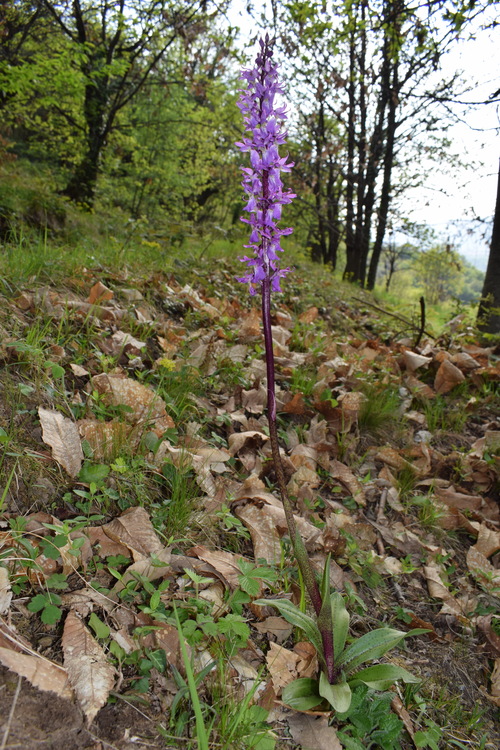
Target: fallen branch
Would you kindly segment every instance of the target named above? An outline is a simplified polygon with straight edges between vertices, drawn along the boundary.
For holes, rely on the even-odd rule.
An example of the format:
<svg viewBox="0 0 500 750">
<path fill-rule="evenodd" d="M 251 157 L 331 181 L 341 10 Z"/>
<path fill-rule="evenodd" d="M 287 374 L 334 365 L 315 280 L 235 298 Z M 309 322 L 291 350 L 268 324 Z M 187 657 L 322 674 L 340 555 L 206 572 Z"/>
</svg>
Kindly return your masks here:
<svg viewBox="0 0 500 750">
<path fill-rule="evenodd" d="M 420 337 L 424 333 L 431 338 L 435 338 L 433 334 L 426 330 L 422 328 L 421 324 L 417 325 L 408 319 L 398 314 L 388 311 L 381 307 L 360 298 L 352 297 L 353 300 L 360 302 L 375 309 L 384 314 L 394 318 L 406 324 L 411 327 L 411 328 L 420 332 Z"/>
</svg>

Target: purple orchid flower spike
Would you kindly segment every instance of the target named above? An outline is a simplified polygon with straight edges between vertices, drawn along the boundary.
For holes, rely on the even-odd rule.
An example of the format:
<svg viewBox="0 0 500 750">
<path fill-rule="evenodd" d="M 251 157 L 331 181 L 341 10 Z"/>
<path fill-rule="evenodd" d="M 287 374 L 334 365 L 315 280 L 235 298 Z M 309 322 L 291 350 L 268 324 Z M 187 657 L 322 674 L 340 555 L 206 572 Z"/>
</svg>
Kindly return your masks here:
<svg viewBox="0 0 500 750">
<path fill-rule="evenodd" d="M 241 219 L 252 227 L 249 242 L 246 248 L 253 250 L 254 256 L 241 258 L 249 267 L 248 273 L 239 280 L 250 285 L 250 293 L 255 294 L 256 288 L 268 279 L 272 290 L 281 291 L 280 280 L 289 272 L 290 268 L 280 268 L 278 252 L 282 252 L 281 237 L 292 233 L 292 228 L 279 228 L 278 223 L 281 218 L 282 206 L 291 202 L 295 195 L 289 191 L 284 191 L 281 179 L 281 172 L 289 172 L 294 165 L 287 161 L 287 157 L 280 157 L 278 147 L 286 142 L 287 132 L 282 128 L 286 118 L 285 107 L 274 104 L 276 96 L 284 93 L 279 81 L 277 67 L 273 62 L 273 43 L 267 34 L 265 38 L 260 40 L 260 51 L 257 55 L 254 68 L 243 72 L 241 78 L 247 82 L 247 87 L 241 93 L 238 105 L 242 112 L 247 134 L 237 145 L 243 152 L 249 152 L 251 167 L 243 167 L 243 187 L 249 198 L 244 210 L 250 213 L 250 217 Z"/>
<path fill-rule="evenodd" d="M 289 191 L 284 191 L 280 172 L 289 172 L 293 166 L 285 157 L 280 157 L 279 146 L 285 143 L 287 134 L 283 127 L 286 115 L 284 106 L 275 106 L 275 96 L 284 93 L 279 81 L 277 68 L 273 61 L 273 43 L 267 36 L 259 41 L 260 49 L 253 69 L 244 71 L 241 77 L 248 85 L 241 92 L 238 106 L 242 112 L 247 134 L 237 145 L 244 152 L 250 152 L 250 167 L 244 167 L 242 186 L 249 197 L 245 209 L 251 216 L 241 219 L 251 227 L 249 244 L 244 247 L 253 250 L 253 256 L 241 258 L 248 266 L 248 272 L 238 280 L 248 283 L 252 296 L 260 286 L 262 297 L 262 315 L 266 360 L 269 433 L 276 476 L 295 557 L 316 613 L 318 627 L 321 634 L 326 672 L 329 682 L 333 683 L 335 676 L 334 651 L 331 618 L 331 608 L 328 597 L 325 605 L 302 538 L 296 527 L 292 504 L 288 495 L 279 447 L 276 421 L 275 372 L 271 322 L 271 291 L 281 291 L 280 281 L 291 269 L 280 268 L 278 252 L 282 252 L 281 237 L 292 232 L 292 228 L 278 228 L 283 205 L 290 203 L 295 195 Z"/>
</svg>

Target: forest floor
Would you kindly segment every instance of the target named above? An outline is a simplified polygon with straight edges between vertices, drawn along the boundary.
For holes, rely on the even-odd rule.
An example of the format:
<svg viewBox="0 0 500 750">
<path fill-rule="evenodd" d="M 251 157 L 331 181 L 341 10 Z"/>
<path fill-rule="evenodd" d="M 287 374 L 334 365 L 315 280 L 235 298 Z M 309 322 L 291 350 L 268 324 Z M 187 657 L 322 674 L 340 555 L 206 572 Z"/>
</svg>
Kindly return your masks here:
<svg viewBox="0 0 500 750">
<path fill-rule="evenodd" d="M 236 265 L 226 261 L 182 263 L 172 273 L 113 270 L 99 264 L 65 273 L 63 259 L 56 278 L 39 271 L 21 283 L 4 274 L 0 313 L 0 747 L 48 750 L 201 747 L 181 644 L 187 641 L 210 748 L 309 749 L 500 748 L 500 449 L 499 348 L 480 344 L 462 315 L 433 337 L 426 333 L 416 347 L 417 329 L 372 308 L 373 297 L 340 284 L 327 272 L 304 263 L 285 280 L 286 292 L 275 297 L 273 312 L 279 432 L 286 475 L 300 530 L 317 571 L 332 556 L 331 585 L 345 596 L 352 638 L 385 624 L 403 630 L 423 627 L 427 632 L 407 639 L 383 659 L 407 668 L 420 681 L 379 693 L 358 687 L 349 715 L 339 717 L 327 710 L 295 712 L 280 701 L 283 687 L 297 677 L 315 677 L 318 667 L 314 647 L 273 608 L 254 604 L 255 599 L 283 596 L 298 604 L 302 593 L 274 480 L 265 413 L 265 370 L 258 304 L 235 279 Z"/>
</svg>

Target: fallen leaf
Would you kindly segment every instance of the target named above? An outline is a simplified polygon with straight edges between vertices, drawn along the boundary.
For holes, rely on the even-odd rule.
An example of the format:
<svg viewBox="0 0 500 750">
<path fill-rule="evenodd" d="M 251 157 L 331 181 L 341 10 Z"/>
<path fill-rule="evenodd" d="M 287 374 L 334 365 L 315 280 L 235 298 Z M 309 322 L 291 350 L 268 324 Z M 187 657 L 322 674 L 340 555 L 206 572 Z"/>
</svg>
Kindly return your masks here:
<svg viewBox="0 0 500 750">
<path fill-rule="evenodd" d="M 500 585 L 500 570 L 494 568 L 485 555 L 480 552 L 475 546 L 469 548 L 466 558 L 467 565 L 470 571 L 475 578 L 484 588 L 492 593 L 498 592 Z"/>
<path fill-rule="evenodd" d="M 240 320 L 239 331 L 239 338 L 242 340 L 246 340 L 261 335 L 261 316 L 260 312 L 256 307 L 252 307 L 249 311 L 242 311 L 242 316 Z"/>
<path fill-rule="evenodd" d="M 167 429 L 175 426 L 173 421 L 166 411 L 166 404 L 153 389 L 149 388 L 135 380 L 131 378 L 124 377 L 118 374 L 107 374 L 103 373 L 92 378 L 92 385 L 103 397 L 104 403 L 114 406 L 127 406 L 131 411 L 124 413 L 124 420 L 134 424 L 141 424 L 144 428 L 148 424 L 152 424 L 153 429 L 163 432 Z"/>
<path fill-rule="evenodd" d="M 107 287 L 101 282 L 99 281 L 93 285 L 90 291 L 89 296 L 87 300 L 90 304 L 94 304 L 98 302 L 108 301 L 112 299 L 114 295 L 113 291 Z"/>
<path fill-rule="evenodd" d="M 404 361 L 406 368 L 407 372 L 413 373 L 419 368 L 427 365 L 432 361 L 432 357 L 426 357 L 408 350 L 404 351 Z"/>
<path fill-rule="evenodd" d="M 260 507 L 253 503 L 248 503 L 234 508 L 235 515 L 240 518 L 248 529 L 252 540 L 254 551 L 254 556 L 256 560 L 263 559 L 268 563 L 272 564 L 280 562 L 282 552 L 280 541 L 280 537 L 278 533 L 273 519 L 269 516 L 265 507 Z"/>
<path fill-rule="evenodd" d="M 434 384 L 434 388 L 437 394 L 444 394 L 449 392 L 457 385 L 465 380 L 464 373 L 450 361 L 445 359 L 441 364 L 436 374 Z"/>
<path fill-rule="evenodd" d="M 64 663 L 70 683 L 87 718 L 89 725 L 99 710 L 106 702 L 109 694 L 114 684 L 114 667 L 108 661 L 105 653 L 78 616 L 70 611 L 66 618 L 62 639 L 62 645 L 64 656 Z"/>
<path fill-rule="evenodd" d="M 491 695 L 494 703 L 498 706 L 500 706 L 500 658 L 497 658 L 494 663 L 494 667 L 490 678 L 491 684 Z"/>
<path fill-rule="evenodd" d="M 8 612 L 13 594 L 11 590 L 11 586 L 7 569 L 3 567 L 0 567 L 0 615 Z"/>
<path fill-rule="evenodd" d="M 239 586 L 239 576 L 241 576 L 241 571 L 238 562 L 242 557 L 222 550 L 212 551 L 202 545 L 198 545 L 189 550 L 188 554 L 194 555 L 205 562 L 213 566 L 223 577 L 227 582 L 231 588 L 235 588 Z"/>
<path fill-rule="evenodd" d="M 55 663 L 41 656 L 33 654 L 24 654 L 4 647 L 0 647 L 0 662 L 6 667 L 17 674 L 23 676 L 34 686 L 41 690 L 53 692 L 63 698 L 70 700 L 73 698 L 73 692 L 70 685 L 66 669 Z"/>
<path fill-rule="evenodd" d="M 500 637 L 492 627 L 491 623 L 492 619 L 492 614 L 476 617 L 476 624 L 483 634 L 490 648 L 490 653 L 493 658 L 500 658 Z"/>
<path fill-rule="evenodd" d="M 77 426 L 71 419 L 63 416 L 60 412 L 39 407 L 38 411 L 42 429 L 42 440 L 52 448 L 52 453 L 53 457 L 67 472 L 74 479 L 79 472 L 84 458 Z"/>
<path fill-rule="evenodd" d="M 287 718 L 287 722 L 289 726 L 291 735 L 295 743 L 303 750 L 342 750 L 342 746 L 337 736 L 336 729 L 329 725 L 329 720 L 327 716 L 314 716 L 304 713 L 297 713 Z"/>
<path fill-rule="evenodd" d="M 318 317 L 319 313 L 318 308 L 313 306 L 305 311 L 299 315 L 298 320 L 303 323 L 310 324 Z"/>
<path fill-rule="evenodd" d="M 440 599 L 444 602 L 441 612 L 443 614 L 452 614 L 461 617 L 465 616 L 461 606 L 451 594 L 449 590 L 444 584 L 441 575 L 442 572 L 439 566 L 434 563 L 432 563 L 423 567 L 427 581 L 429 593 L 432 597 Z"/>
<path fill-rule="evenodd" d="M 272 641 L 269 644 L 269 649 L 266 655 L 266 661 L 273 685 L 273 687 L 277 695 L 281 694 L 283 688 L 288 684 L 298 677 L 297 666 L 300 660 L 300 656 L 296 653 Z"/>
<path fill-rule="evenodd" d="M 88 442 L 92 450 L 92 455 L 95 460 L 106 461 L 110 460 L 125 449 L 134 450 L 138 447 L 141 437 L 141 432 L 134 426 L 127 423 L 117 421 L 103 422 L 95 420 L 84 419 L 77 422 L 78 427 L 81 438 Z"/>
<path fill-rule="evenodd" d="M 482 522 L 479 527 L 477 540 L 475 546 L 474 544 L 475 549 L 488 558 L 500 549 L 500 532 L 491 529 Z"/>
<path fill-rule="evenodd" d="M 269 636 L 274 636 L 276 643 L 281 644 L 289 637 L 294 627 L 283 618 L 278 616 L 271 616 L 266 618 L 261 622 L 254 623 L 254 626 L 257 631 L 262 634 L 266 634 Z"/>
<path fill-rule="evenodd" d="M 404 706 L 404 705 L 399 696 L 395 695 L 391 702 L 391 707 L 403 723 L 406 730 L 412 739 L 413 739 L 415 732 L 414 726 L 409 713 Z"/>
<path fill-rule="evenodd" d="M 141 507 L 132 507 L 123 512 L 121 515 L 102 527 L 104 533 L 114 541 L 127 547 L 132 551 L 135 559 L 149 557 L 154 554 L 158 555 L 165 548 L 158 536 L 149 518 L 147 511 Z M 139 553 L 139 558 L 133 553 Z"/>
<path fill-rule="evenodd" d="M 364 490 L 362 485 L 349 468 L 340 462 L 334 459 L 330 460 L 330 473 L 331 477 L 341 482 L 349 491 L 353 498 L 359 505 L 364 506 L 366 505 L 366 500 Z"/>
</svg>

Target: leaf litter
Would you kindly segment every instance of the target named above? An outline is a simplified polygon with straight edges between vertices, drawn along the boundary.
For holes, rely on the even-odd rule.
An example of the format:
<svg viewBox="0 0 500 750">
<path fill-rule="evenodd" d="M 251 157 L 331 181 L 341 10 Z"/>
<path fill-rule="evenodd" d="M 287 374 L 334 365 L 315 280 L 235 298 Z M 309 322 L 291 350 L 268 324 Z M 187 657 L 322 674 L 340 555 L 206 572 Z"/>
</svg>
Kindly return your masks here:
<svg viewBox="0 0 500 750">
<path fill-rule="evenodd" d="M 38 688 L 78 702 L 88 723 L 107 735 L 99 722 L 111 692 L 131 697 L 139 675 L 121 667 L 113 643 L 125 654 L 164 652 L 165 668 L 149 671 L 148 711 L 154 726 L 155 703 L 168 709 L 177 690 L 172 677 L 183 670 L 177 629 L 159 616 L 175 602 L 182 607 L 195 580 L 198 596 L 211 603 L 219 623 L 227 611 L 226 599 L 241 590 L 248 564 L 276 566 L 274 584 L 263 578 L 242 611 L 250 639 L 238 645 L 227 680 L 251 690 L 265 674 L 264 689 L 255 692 L 269 709 L 282 747 L 340 747 L 334 717 L 299 714 L 279 705 L 282 688 L 293 678 L 316 676 L 316 656 L 308 643 L 296 641 L 287 622 L 250 601 L 275 591 L 284 573 L 287 528 L 279 497 L 274 493 L 265 415 L 265 374 L 259 361 L 260 317 L 257 310 L 242 306 L 231 272 L 224 265 L 210 275 L 211 291 L 159 275 L 148 283 L 162 299 L 178 299 L 197 321 L 195 327 L 143 302 L 145 287 L 131 290 L 126 277 L 100 278 L 89 273 L 87 295 L 47 288 L 20 292 L 14 300 L 0 301 L 25 326 L 38 314 L 76 326 L 93 321 L 88 348 L 80 351 L 70 336 L 53 354 L 64 369 L 73 411 L 38 388 L 30 397 L 43 432 L 21 435 L 21 446 L 39 463 L 40 488 L 59 482 L 67 494 L 77 490 L 88 498 L 87 516 L 104 511 L 102 520 L 79 522 L 77 531 L 64 531 L 64 522 L 82 516 L 73 499 L 63 502 L 52 492 L 51 513 L 38 520 L 32 508 L 49 509 L 36 485 L 30 494 L 22 477 L 17 498 L 14 483 L 7 486 L 0 535 L 0 605 L 8 623 L 0 640 L 0 662 Z M 361 313 L 362 305 L 341 301 L 344 328 L 335 331 L 336 308 L 299 302 L 292 291 L 276 304 L 273 329 L 278 365 L 277 402 L 282 424 L 281 445 L 289 488 L 296 499 L 296 522 L 320 570 L 328 553 L 332 554 L 331 584 L 362 604 L 352 620 L 358 633 L 375 621 L 430 630 L 397 658 L 411 671 L 452 698 L 459 680 L 464 711 L 482 703 L 491 748 L 499 737 L 488 715 L 488 705 L 499 705 L 500 535 L 499 493 L 500 415 L 493 395 L 500 379 L 497 351 L 476 345 L 465 335 L 422 342 L 417 350 L 409 340 Z M 172 485 L 164 481 L 172 472 L 193 478 L 194 503 L 186 543 L 172 542 L 168 525 L 155 509 L 172 501 Z M 150 500 L 146 493 L 130 503 L 116 490 L 126 470 L 127 447 L 164 489 Z M 25 602 L 40 592 L 62 611 L 62 640 L 58 646 L 50 623 L 44 626 L 47 636 L 36 637 L 38 614 L 26 610 Z M 379 425 L 368 422 L 366 389 L 372 385 L 399 393 L 398 407 Z M 409 748 L 420 717 L 394 693 L 393 709 L 407 727 Z M 242 524 L 237 553 L 214 517 L 215 510 Z M 176 403 L 172 388 L 192 376 L 201 380 L 203 389 Z M 144 606 L 141 589 L 162 583 L 155 608 Z M 12 372 L 22 365 L 22 353 L 10 346 L 1 351 Z M 196 661 L 211 663 L 209 636 L 195 651 Z M 107 470 L 96 480 L 81 474 L 82 466 L 101 466 Z M 103 372 L 95 349 L 114 359 L 113 370 Z M 292 575 L 285 595 L 298 602 L 299 586 Z M 144 372 L 161 373 L 160 388 L 142 379 Z M 43 453 L 42 441 L 51 448 L 54 471 Z M 24 535 L 13 523 L 22 508 Z M 125 732 L 113 738 L 117 747 L 126 747 Z M 103 628 L 94 636 L 89 628 L 90 617 Z M 150 326 L 151 337 L 144 335 L 133 321 Z M 467 648 L 466 670 L 455 654 Z M 429 718 L 438 722 L 445 715 L 437 707 Z M 163 747 L 157 733 L 150 747 Z M 26 560 L 27 543 L 35 565 Z M 106 501 L 96 499 L 97 487 Z"/>
</svg>

